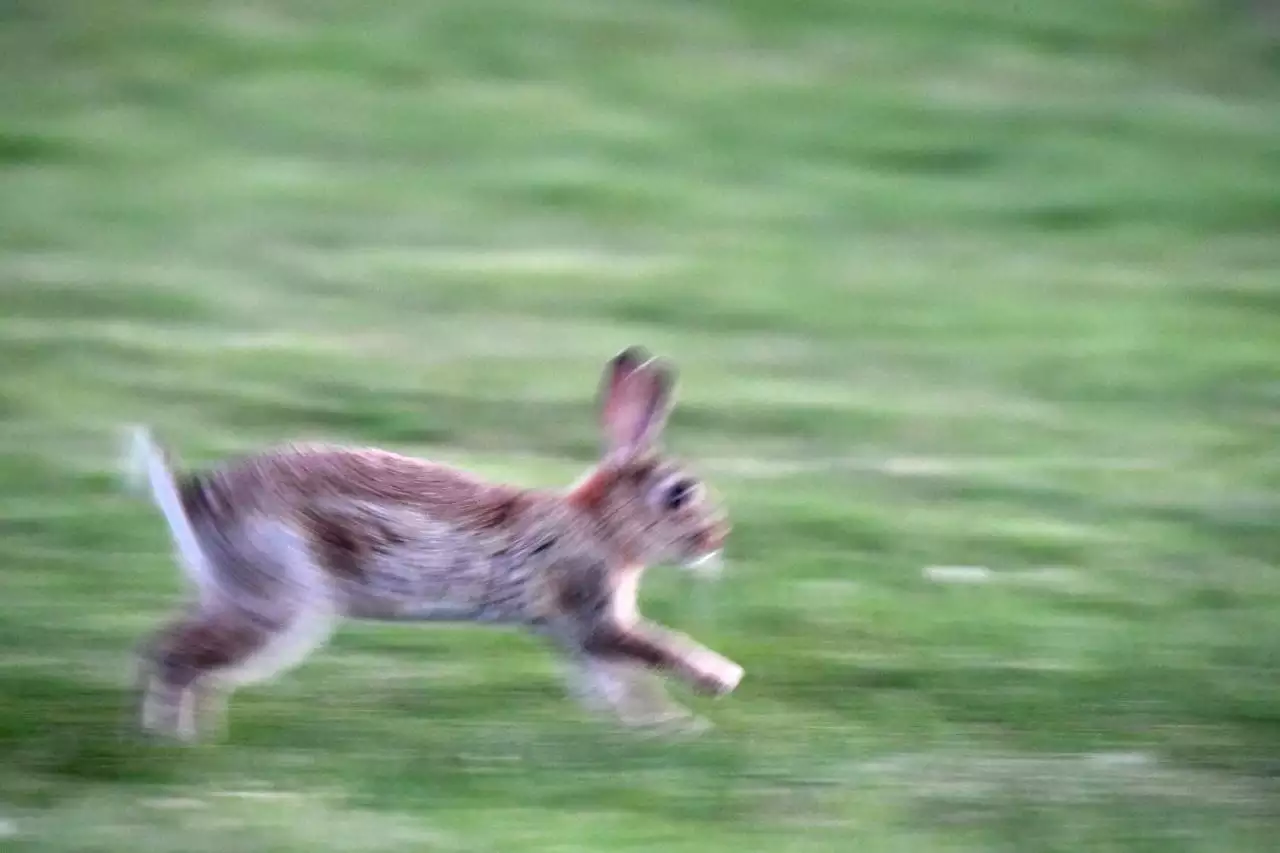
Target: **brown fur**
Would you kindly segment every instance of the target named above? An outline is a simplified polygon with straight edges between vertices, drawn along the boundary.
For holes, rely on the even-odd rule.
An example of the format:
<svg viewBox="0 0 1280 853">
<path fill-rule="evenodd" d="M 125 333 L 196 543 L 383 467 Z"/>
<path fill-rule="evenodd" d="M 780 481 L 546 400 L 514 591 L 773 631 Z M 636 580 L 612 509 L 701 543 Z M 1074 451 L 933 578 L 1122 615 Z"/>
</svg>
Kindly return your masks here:
<svg viewBox="0 0 1280 853">
<path fill-rule="evenodd" d="M 378 449 L 356 449 L 325 445 L 286 445 L 205 471 L 174 478 L 180 509 L 198 541 L 199 554 L 183 553 L 203 585 L 193 607 L 154 638 L 145 651 L 147 728 L 194 737 L 196 702 L 188 695 L 269 678 L 306 657 L 342 618 L 412 621 L 461 620 L 522 625 L 549 639 L 573 662 L 580 681 L 625 719 L 635 719 L 645 671 L 674 674 L 701 691 L 719 694 L 735 688 L 742 668 L 683 637 L 641 620 L 636 601 L 645 566 L 661 560 L 690 560 L 723 547 L 728 521 L 692 476 L 657 450 L 656 441 L 670 407 L 674 373 L 635 347 L 620 354 L 606 367 L 600 410 L 609 448 L 603 460 L 568 491 L 535 490 L 488 482 L 455 468 Z M 650 683 L 647 698 L 661 716 L 678 712 Z"/>
</svg>

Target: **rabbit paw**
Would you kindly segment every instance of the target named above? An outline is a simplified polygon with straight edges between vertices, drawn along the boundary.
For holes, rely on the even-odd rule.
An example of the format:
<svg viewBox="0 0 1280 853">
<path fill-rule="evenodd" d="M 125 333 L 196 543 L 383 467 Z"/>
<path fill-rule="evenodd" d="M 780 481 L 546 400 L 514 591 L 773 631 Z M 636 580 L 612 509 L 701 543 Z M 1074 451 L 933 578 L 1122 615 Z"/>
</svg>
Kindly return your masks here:
<svg viewBox="0 0 1280 853">
<path fill-rule="evenodd" d="M 741 666 L 709 650 L 701 650 L 692 657 L 690 663 L 693 685 L 699 692 L 715 696 L 725 695 L 735 690 L 746 671 Z"/>
</svg>

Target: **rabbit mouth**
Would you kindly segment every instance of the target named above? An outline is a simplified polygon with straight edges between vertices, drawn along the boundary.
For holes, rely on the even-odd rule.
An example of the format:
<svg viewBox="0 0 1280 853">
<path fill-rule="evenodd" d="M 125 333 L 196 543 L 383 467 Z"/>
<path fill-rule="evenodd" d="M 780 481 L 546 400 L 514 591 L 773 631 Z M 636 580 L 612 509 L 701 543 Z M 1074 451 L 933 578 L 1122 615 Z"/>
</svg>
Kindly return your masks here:
<svg viewBox="0 0 1280 853">
<path fill-rule="evenodd" d="M 681 562 L 684 568 L 702 574 L 714 575 L 719 574 L 723 567 L 723 538 L 707 535 L 693 536 L 688 540 L 684 557 Z"/>
<path fill-rule="evenodd" d="M 720 521 L 684 538 L 680 564 L 686 569 L 705 574 L 718 574 L 723 566 L 723 551 L 728 532 L 728 525 Z"/>
</svg>

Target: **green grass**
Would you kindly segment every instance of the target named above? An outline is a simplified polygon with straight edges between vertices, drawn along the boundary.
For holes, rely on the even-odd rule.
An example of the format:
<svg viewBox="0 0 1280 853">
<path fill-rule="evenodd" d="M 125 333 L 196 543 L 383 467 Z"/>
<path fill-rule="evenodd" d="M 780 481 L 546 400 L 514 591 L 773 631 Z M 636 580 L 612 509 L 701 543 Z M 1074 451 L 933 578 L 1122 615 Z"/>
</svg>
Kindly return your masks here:
<svg viewBox="0 0 1280 853">
<path fill-rule="evenodd" d="M 15 0 L 0 11 L 0 848 L 37 851 L 788 851 L 1265 851 L 1280 833 L 1280 420 L 1280 86 L 1265 8 L 1171 0 L 952 2 L 948 0 L 448 0 L 441 2 Z M 546 651 L 518 634 L 358 625 L 279 683 L 238 695 L 224 743 L 187 750 L 137 744 L 123 735 L 132 650 L 180 593 L 161 520 L 115 481 L 116 428 L 147 420 L 192 464 L 280 439 L 309 436 L 388 445 L 537 485 L 572 479 L 598 447 L 590 401 L 602 359 L 635 341 L 675 358 L 685 383 L 669 441 L 724 493 L 737 523 L 729 574 L 711 590 L 658 570 L 644 589 L 645 609 L 745 664 L 748 677 L 730 699 L 693 703 L 719 727 L 693 744 L 637 739 L 595 722 L 569 702 Z M 986 584 L 936 583 L 926 567 L 985 565 Z"/>
</svg>

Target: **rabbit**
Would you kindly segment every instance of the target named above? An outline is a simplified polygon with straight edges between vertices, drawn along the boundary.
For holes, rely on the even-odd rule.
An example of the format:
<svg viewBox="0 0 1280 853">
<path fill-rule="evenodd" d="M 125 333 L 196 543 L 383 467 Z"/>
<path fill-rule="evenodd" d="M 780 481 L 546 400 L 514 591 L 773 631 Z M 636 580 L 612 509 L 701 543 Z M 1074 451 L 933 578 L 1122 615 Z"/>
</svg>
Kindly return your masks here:
<svg viewBox="0 0 1280 853">
<path fill-rule="evenodd" d="M 678 722 L 706 725 L 664 694 L 660 676 L 676 676 L 700 693 L 721 696 L 736 689 L 744 668 L 687 637 L 641 618 L 636 602 L 645 567 L 667 561 L 698 572 L 718 567 L 730 528 L 727 512 L 699 478 L 661 450 L 659 440 L 674 402 L 676 372 L 670 363 L 632 345 L 607 361 L 596 397 L 605 446 L 600 460 L 566 489 L 537 489 L 490 482 L 457 468 L 380 449 L 297 443 L 279 446 L 202 471 L 178 473 L 169 453 L 145 427 L 134 427 L 126 471 L 135 489 L 146 490 L 167 522 L 178 561 L 193 590 L 184 609 L 140 645 L 138 723 L 145 734 L 191 742 L 222 721 L 227 699 L 238 687 L 265 682 L 298 665 L 324 645 L 340 621 L 461 622 L 521 627 L 546 640 L 568 667 L 572 691 L 582 703 L 632 725 Z"/>
</svg>

